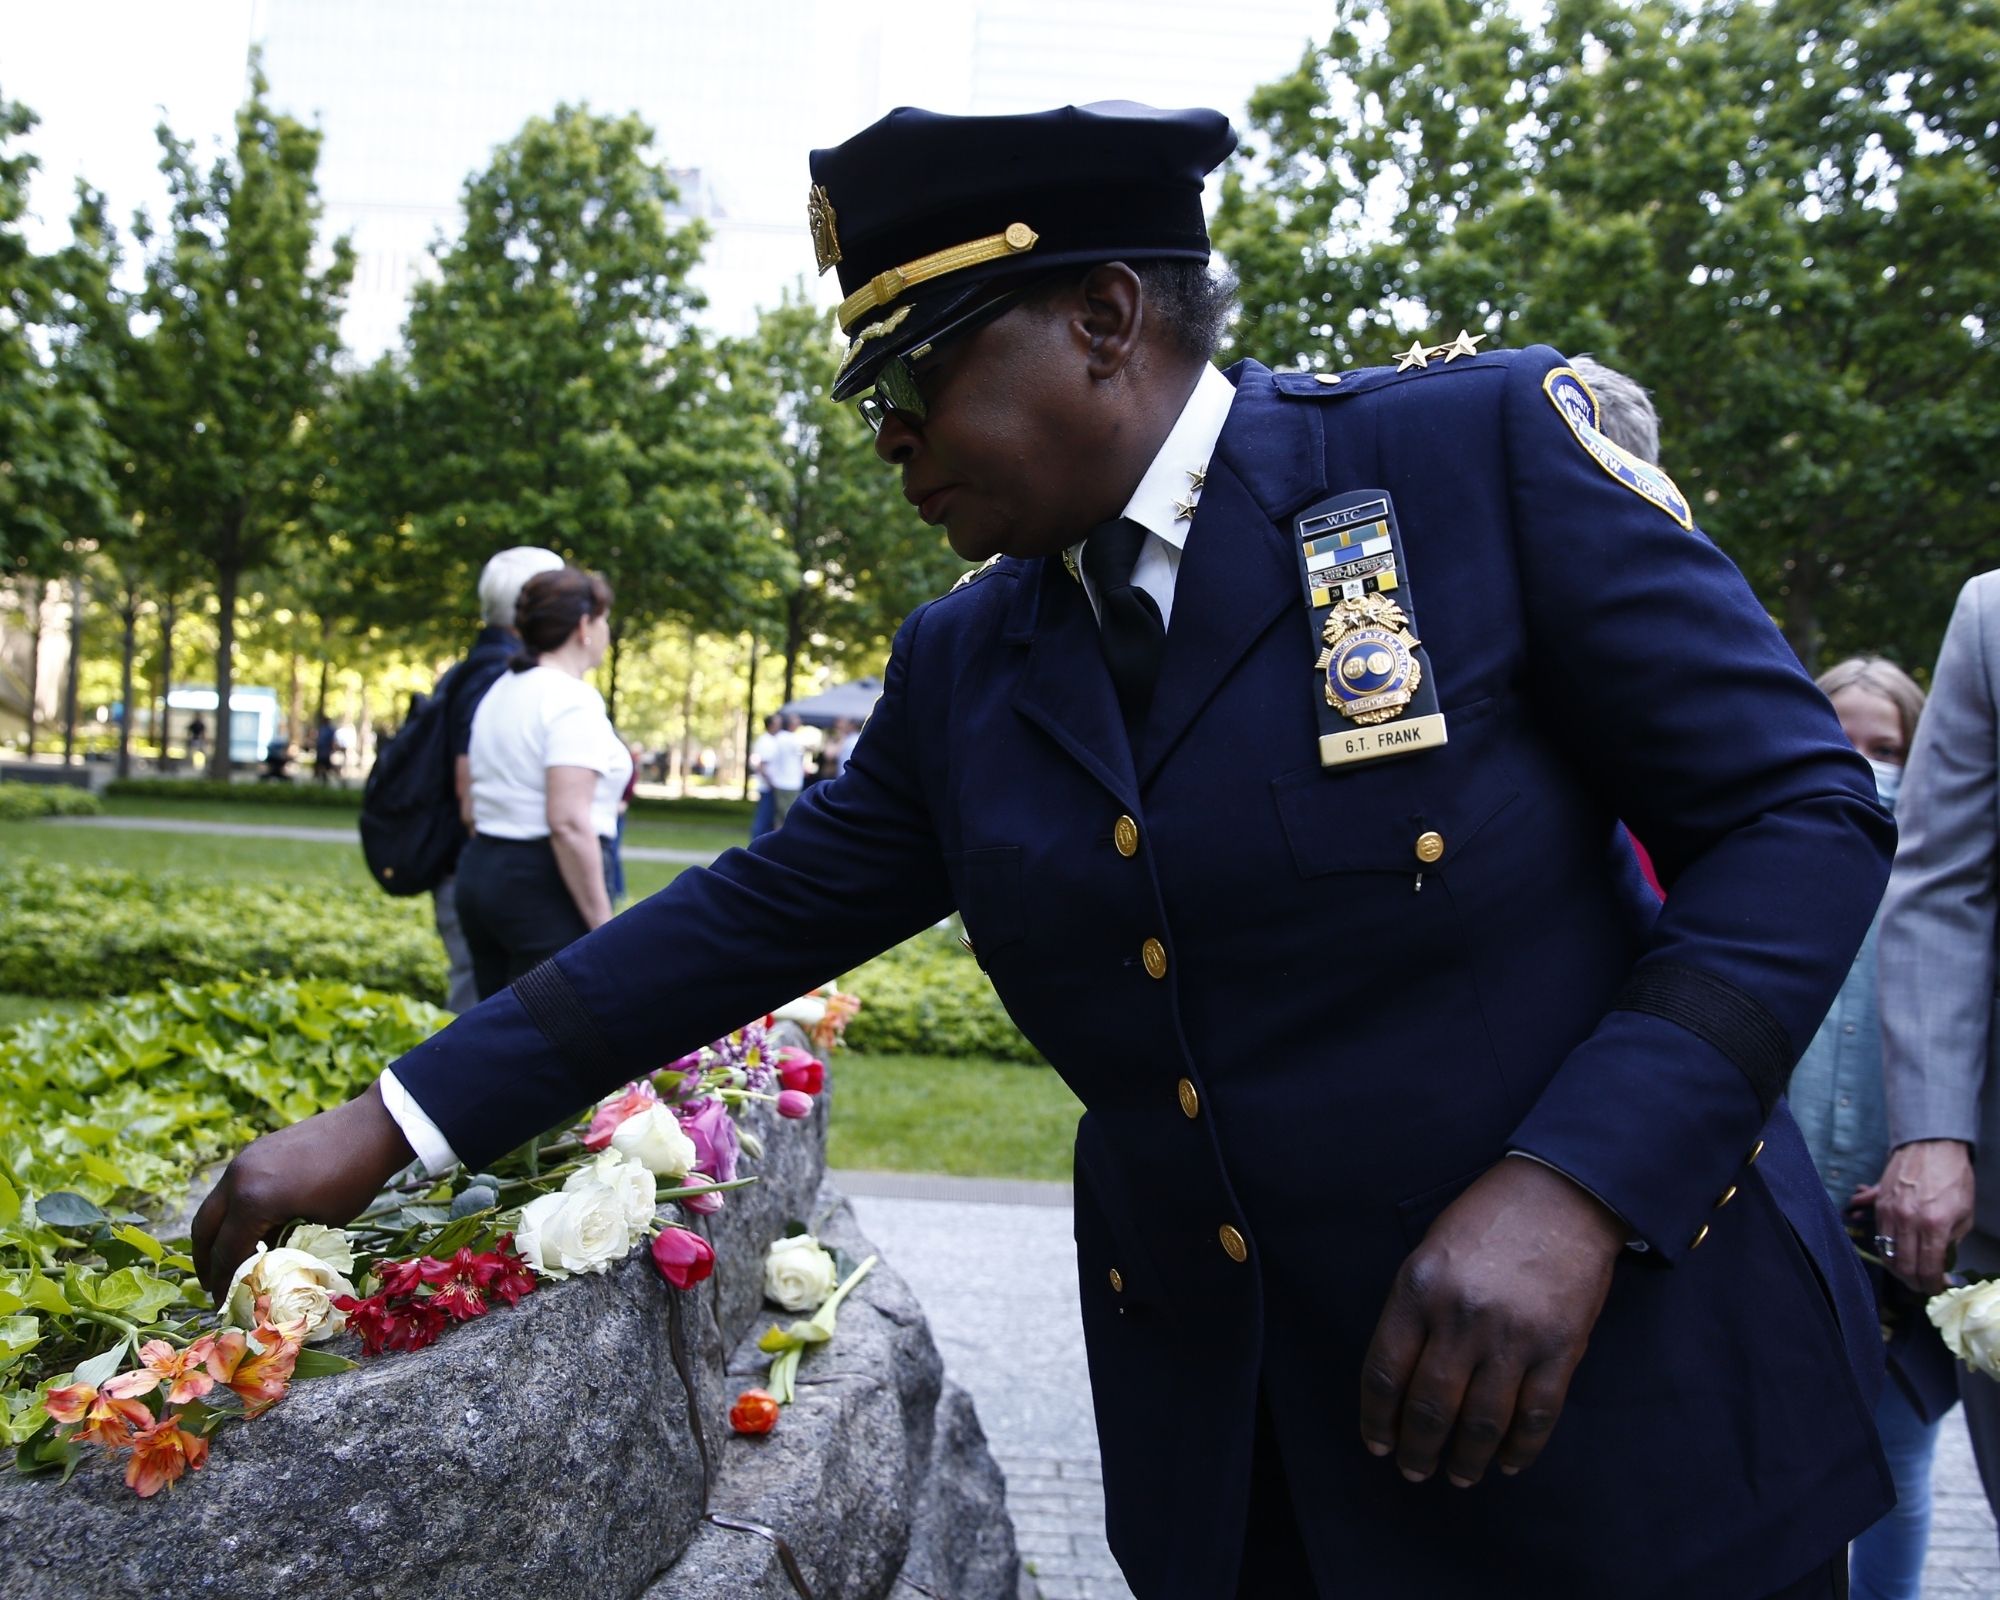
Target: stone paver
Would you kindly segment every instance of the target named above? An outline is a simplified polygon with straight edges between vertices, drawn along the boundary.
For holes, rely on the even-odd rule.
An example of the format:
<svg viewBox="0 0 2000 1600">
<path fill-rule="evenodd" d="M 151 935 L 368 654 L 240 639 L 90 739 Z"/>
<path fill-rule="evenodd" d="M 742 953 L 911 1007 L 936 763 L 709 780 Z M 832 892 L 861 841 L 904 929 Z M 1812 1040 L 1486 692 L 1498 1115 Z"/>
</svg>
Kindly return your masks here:
<svg viewBox="0 0 2000 1600">
<path fill-rule="evenodd" d="M 38 826 L 94 828 L 151 832 L 201 834 L 335 844 L 353 848 L 357 842 L 354 828 L 342 825 L 315 826 L 268 824 L 244 825 L 239 823 L 162 817 L 97 816 L 43 819 Z M 707 865 L 715 859 L 717 852 L 625 845 L 622 857 L 629 861 Z"/>
<path fill-rule="evenodd" d="M 1046 1600 L 1131 1600 L 1104 1540 L 1102 1495 L 1074 1278 L 1067 1186 L 844 1172 L 833 1179 L 850 1197 L 864 1230 L 896 1264 L 926 1308 L 948 1372 L 973 1395 L 995 1456 L 1005 1473 L 1018 1544 Z M 1978 1480 L 1961 1415 L 1955 1410 L 1943 1426 L 1934 1477 L 1935 1516 L 1922 1594 L 1926 1597 L 2000 1596 L 2000 1544 Z"/>
</svg>

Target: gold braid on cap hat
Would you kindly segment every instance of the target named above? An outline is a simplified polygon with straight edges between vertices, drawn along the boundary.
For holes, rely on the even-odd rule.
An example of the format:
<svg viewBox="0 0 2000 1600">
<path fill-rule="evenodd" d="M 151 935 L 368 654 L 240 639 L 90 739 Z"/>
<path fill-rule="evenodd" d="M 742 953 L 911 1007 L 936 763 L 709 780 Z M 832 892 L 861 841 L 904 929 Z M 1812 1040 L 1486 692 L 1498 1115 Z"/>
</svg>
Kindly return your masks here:
<svg viewBox="0 0 2000 1600">
<path fill-rule="evenodd" d="M 907 289 L 948 274 L 1031 250 L 1040 236 L 1025 223 L 1015 221 L 1002 232 L 941 250 L 878 274 L 842 302 L 837 313 L 842 332 L 848 332 L 859 318 L 876 309 L 891 303 Z"/>
</svg>

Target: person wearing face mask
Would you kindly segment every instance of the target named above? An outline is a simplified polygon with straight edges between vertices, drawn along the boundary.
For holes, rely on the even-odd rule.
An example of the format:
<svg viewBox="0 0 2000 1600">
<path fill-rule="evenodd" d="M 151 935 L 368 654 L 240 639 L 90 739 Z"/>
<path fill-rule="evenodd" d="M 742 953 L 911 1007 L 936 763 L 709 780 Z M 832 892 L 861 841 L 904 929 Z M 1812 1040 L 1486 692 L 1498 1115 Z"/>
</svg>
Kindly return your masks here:
<svg viewBox="0 0 2000 1600">
<path fill-rule="evenodd" d="M 1930 1474 L 1940 1420 L 1956 1400 L 1951 1358 L 1909 1287 L 1885 1273 L 1878 1273 L 1878 1306 L 1889 1341 L 1889 1379 L 1880 1392 L 1874 1415 L 1896 1487 L 1897 1506 L 1857 1538 L 1851 1548 L 1852 1600 L 1918 1600 L 1931 1518 Z M 1858 1245 L 1872 1255 L 1876 1183 L 1890 1149 L 1876 993 L 1878 923 L 1865 938 L 1842 989 L 1793 1073 L 1788 1097 L 1829 1198 L 1843 1214 Z M 1893 812 L 1926 697 L 1901 667 L 1879 656 L 1845 659 L 1818 678 L 1853 746 L 1870 762 L 1881 803 Z"/>
</svg>

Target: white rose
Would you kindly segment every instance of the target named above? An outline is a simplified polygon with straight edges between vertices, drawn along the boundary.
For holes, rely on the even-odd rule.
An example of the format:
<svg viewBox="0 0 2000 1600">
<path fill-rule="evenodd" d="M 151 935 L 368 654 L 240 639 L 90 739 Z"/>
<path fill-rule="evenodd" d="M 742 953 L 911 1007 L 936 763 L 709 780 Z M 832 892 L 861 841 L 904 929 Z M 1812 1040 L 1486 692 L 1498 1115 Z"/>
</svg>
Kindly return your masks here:
<svg viewBox="0 0 2000 1600">
<path fill-rule="evenodd" d="M 815 1311 L 828 1297 L 840 1281 L 833 1257 L 809 1233 L 773 1240 L 767 1250 L 764 1280 L 765 1297 L 787 1310 L 798 1313 Z"/>
<path fill-rule="evenodd" d="M 1975 1370 L 2000 1379 L 2000 1281 L 1990 1281 L 1949 1289 L 1927 1301 L 1927 1312 L 1953 1354 Z"/>
<path fill-rule="evenodd" d="M 564 1192 L 574 1192 L 591 1183 L 601 1183 L 619 1197 L 625 1220 L 628 1250 L 647 1234 L 657 1210 L 657 1181 L 651 1171 L 614 1148 L 601 1151 L 590 1164 L 571 1174 L 564 1185 Z"/>
<path fill-rule="evenodd" d="M 682 1128 L 673 1111 L 662 1105 L 653 1105 L 624 1120 L 612 1134 L 612 1148 L 638 1162 L 656 1177 L 679 1180 L 693 1168 L 698 1158 L 696 1146 Z"/>
<path fill-rule="evenodd" d="M 305 1251 L 318 1257 L 344 1276 L 352 1278 L 355 1267 L 352 1243 L 344 1230 L 306 1223 L 298 1226 L 284 1242 L 285 1247 Z"/>
<path fill-rule="evenodd" d="M 273 1249 L 260 1242 L 256 1254 L 240 1265 L 223 1299 L 229 1324 L 248 1330 L 257 1327 L 256 1301 L 266 1299 L 268 1321 L 275 1325 L 304 1324 L 306 1341 L 317 1343 L 343 1330 L 346 1317 L 331 1305 L 333 1295 L 355 1295 L 355 1288 L 346 1276 L 318 1254 L 288 1246 Z"/>
<path fill-rule="evenodd" d="M 790 1021 L 809 1031 L 823 1019 L 827 1010 L 827 1003 L 823 998 L 807 995 L 794 1000 L 770 1013 L 774 1021 Z"/>
<path fill-rule="evenodd" d="M 538 1274 L 560 1278 L 572 1273 L 603 1272 L 629 1252 L 632 1240 L 626 1219 L 625 1202 L 615 1189 L 594 1179 L 575 1188 L 537 1197 L 522 1208 L 520 1221 L 515 1230 L 515 1248 Z"/>
</svg>

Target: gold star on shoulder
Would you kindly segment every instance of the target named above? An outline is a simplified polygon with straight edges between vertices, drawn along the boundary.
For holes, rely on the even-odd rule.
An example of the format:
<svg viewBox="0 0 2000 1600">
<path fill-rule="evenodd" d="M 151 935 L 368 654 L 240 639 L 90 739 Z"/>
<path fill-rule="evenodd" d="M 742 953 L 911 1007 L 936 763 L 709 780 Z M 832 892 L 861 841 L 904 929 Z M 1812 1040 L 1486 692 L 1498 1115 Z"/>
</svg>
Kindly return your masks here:
<svg viewBox="0 0 2000 1600">
<path fill-rule="evenodd" d="M 1446 364 L 1460 356 L 1472 356 L 1478 353 L 1477 346 L 1486 339 L 1486 335 L 1472 336 L 1462 327 L 1455 340 L 1437 347 L 1430 352 L 1433 356 L 1442 355 Z"/>
<path fill-rule="evenodd" d="M 1397 371 L 1401 372 L 1416 368 L 1421 369 L 1427 367 L 1431 352 L 1424 347 L 1420 341 L 1415 341 L 1409 349 L 1397 356 Z"/>
</svg>

